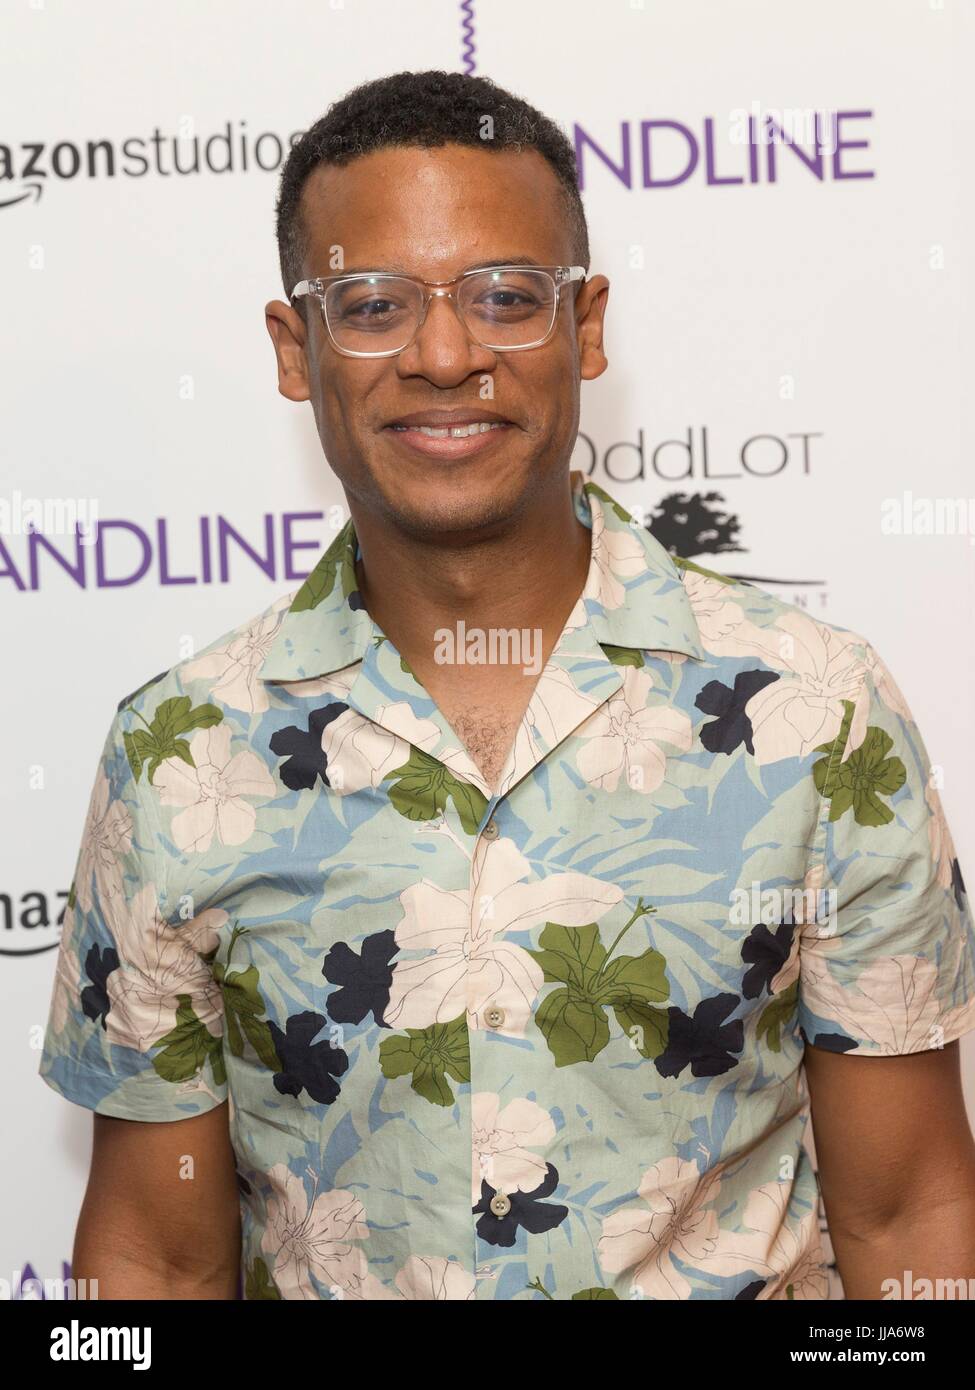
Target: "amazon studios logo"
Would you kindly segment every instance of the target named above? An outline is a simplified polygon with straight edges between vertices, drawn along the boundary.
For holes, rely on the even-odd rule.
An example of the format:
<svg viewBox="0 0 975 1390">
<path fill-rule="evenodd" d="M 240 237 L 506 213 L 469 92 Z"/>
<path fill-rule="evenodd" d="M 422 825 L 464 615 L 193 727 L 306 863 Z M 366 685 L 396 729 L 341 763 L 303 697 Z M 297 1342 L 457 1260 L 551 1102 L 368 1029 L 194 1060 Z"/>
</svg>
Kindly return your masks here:
<svg viewBox="0 0 975 1390">
<path fill-rule="evenodd" d="M 165 178 L 175 175 L 246 173 L 253 169 L 271 173 L 279 168 L 291 147 L 303 132 L 294 132 L 285 140 L 272 130 L 250 135 L 246 120 L 228 121 L 220 131 L 199 135 L 192 117 L 181 118 L 174 134 L 166 134 L 157 125 L 149 136 L 134 136 L 117 141 L 106 138 L 81 142 L 70 140 L 43 143 L 27 142 L 12 146 L 0 142 L 0 209 L 40 198 L 47 182 L 124 177 L 140 178 L 150 174 Z"/>
<path fill-rule="evenodd" d="M 676 187 L 699 171 L 705 186 L 776 184 L 779 177 L 779 151 L 818 181 L 874 178 L 874 171 L 861 163 L 867 156 L 850 153 L 870 148 L 862 123 L 872 119 L 872 110 L 764 110 L 755 101 L 750 108 L 730 112 L 723 122 L 707 116 L 698 131 L 682 121 L 662 118 L 620 122 L 615 154 L 576 123 L 573 128 L 580 187 L 585 187 L 587 155 L 601 162 L 627 189 Z M 276 171 L 303 130 L 282 137 L 272 130 L 251 135 L 244 119 L 228 120 L 220 130 L 199 134 L 192 116 L 179 119 L 173 134 L 156 127 L 146 136 L 0 144 L 0 209 L 39 199 L 50 180 L 159 177 Z M 719 169 L 719 150 L 727 164 Z"/>
<path fill-rule="evenodd" d="M 0 956 L 32 956 L 55 948 L 60 940 L 56 928 L 62 926 L 70 892 L 64 889 L 51 894 L 41 890 L 30 890 L 18 896 L 5 891 L 0 891 Z"/>
</svg>

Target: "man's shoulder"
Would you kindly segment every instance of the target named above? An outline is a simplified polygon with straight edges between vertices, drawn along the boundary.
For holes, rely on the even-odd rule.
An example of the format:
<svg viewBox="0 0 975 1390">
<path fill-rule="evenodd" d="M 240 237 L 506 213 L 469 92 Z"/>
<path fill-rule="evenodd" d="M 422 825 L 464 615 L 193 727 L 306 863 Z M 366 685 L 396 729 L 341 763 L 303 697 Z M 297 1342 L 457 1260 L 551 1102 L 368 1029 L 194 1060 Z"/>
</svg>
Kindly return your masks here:
<svg viewBox="0 0 975 1390">
<path fill-rule="evenodd" d="M 165 702 L 175 700 L 190 701 L 180 719 L 203 706 L 235 709 L 247 714 L 259 712 L 267 706 L 258 672 L 298 591 L 293 589 L 279 597 L 258 613 L 219 635 L 203 647 L 149 678 L 117 702 L 116 717 L 132 715 L 137 722 L 150 722 Z"/>
<path fill-rule="evenodd" d="M 876 659 L 876 652 L 868 638 L 859 631 L 815 615 L 802 603 L 790 601 L 752 581 L 727 575 L 681 556 L 673 555 L 672 559 L 690 600 L 705 648 L 711 650 L 722 648 L 722 640 L 737 629 L 742 639 L 755 630 L 780 634 L 781 643 L 789 650 L 797 643 L 811 647 L 808 656 L 815 666 L 817 650 L 849 649 L 868 659 Z"/>
</svg>

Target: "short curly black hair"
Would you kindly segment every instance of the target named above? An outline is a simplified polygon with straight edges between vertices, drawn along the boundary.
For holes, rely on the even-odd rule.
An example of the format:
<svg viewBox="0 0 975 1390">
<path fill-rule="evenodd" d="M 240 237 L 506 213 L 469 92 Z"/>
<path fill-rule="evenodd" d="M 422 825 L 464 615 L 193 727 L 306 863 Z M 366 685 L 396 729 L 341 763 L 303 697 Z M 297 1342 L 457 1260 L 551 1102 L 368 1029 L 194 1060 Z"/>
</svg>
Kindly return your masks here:
<svg viewBox="0 0 975 1390">
<path fill-rule="evenodd" d="M 547 160 L 557 175 L 567 223 L 572 238 L 574 262 L 589 268 L 590 257 L 587 222 L 579 191 L 575 154 L 569 139 L 551 119 L 486 77 L 439 70 L 416 72 L 404 71 L 362 84 L 331 105 L 326 112 L 292 147 L 282 171 L 276 208 L 276 227 L 282 282 L 287 296 L 301 277 L 307 245 L 300 204 L 302 190 L 310 173 L 319 165 L 344 165 L 373 151 L 392 146 L 438 147 L 450 142 L 490 150 L 534 149 Z M 491 117 L 490 138 L 485 138 L 485 117 Z"/>
</svg>

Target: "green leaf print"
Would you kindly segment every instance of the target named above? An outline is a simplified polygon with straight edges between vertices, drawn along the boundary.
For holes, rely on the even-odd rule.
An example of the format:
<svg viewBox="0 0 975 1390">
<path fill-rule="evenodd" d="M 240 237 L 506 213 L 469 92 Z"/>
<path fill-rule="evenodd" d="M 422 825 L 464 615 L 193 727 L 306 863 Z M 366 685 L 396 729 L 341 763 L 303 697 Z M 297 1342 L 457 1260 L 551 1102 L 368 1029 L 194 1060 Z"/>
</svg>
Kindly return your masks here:
<svg viewBox="0 0 975 1390">
<path fill-rule="evenodd" d="M 606 655 L 610 661 L 619 666 L 631 666 L 639 669 L 643 668 L 645 664 L 642 651 L 638 649 L 619 646 L 611 644 L 601 644 Z"/>
<path fill-rule="evenodd" d="M 410 1075 L 412 1089 L 429 1102 L 441 1106 L 454 1105 L 455 1097 L 448 1077 L 459 1083 L 470 1082 L 469 1036 L 465 1014 L 446 1024 L 436 1024 L 422 1030 L 408 1029 L 405 1035 L 395 1035 L 382 1041 L 379 1051 L 381 1071 L 388 1080 Z"/>
<path fill-rule="evenodd" d="M 404 673 L 412 676 L 414 673 L 405 658 L 401 654 L 400 659 L 400 668 Z M 373 638 L 374 646 L 378 650 L 383 643 L 389 641 L 385 634 L 379 633 Z"/>
<path fill-rule="evenodd" d="M 337 579 L 341 580 L 342 593 L 346 597 L 356 589 L 357 584 L 351 547 L 352 525 L 351 518 L 338 534 L 335 540 L 319 561 L 300 589 L 289 611 L 299 612 L 312 610 L 332 594 Z"/>
<path fill-rule="evenodd" d="M 600 499 L 604 506 L 610 508 L 620 520 L 626 523 L 634 522 L 633 516 L 617 501 L 611 497 L 608 493 L 592 480 L 588 480 L 587 485 L 588 490 Z"/>
<path fill-rule="evenodd" d="M 602 1001 L 613 1004 L 628 1004 L 632 1002 L 661 1003 L 669 997 L 664 957 L 657 951 L 651 948 L 638 957 L 619 957 L 606 963 L 600 973 L 599 996 Z"/>
<path fill-rule="evenodd" d="M 686 558 L 674 555 L 672 559 L 675 565 L 682 569 L 689 570 L 708 578 L 715 580 L 723 584 L 734 584 L 734 580 L 724 574 L 705 568 Z"/>
<path fill-rule="evenodd" d="M 258 1257 L 252 1266 L 246 1270 L 244 1298 L 249 1301 L 262 1300 L 280 1300 L 281 1296 L 272 1281 L 266 1263 L 262 1258 Z"/>
<path fill-rule="evenodd" d="M 389 800 L 398 813 L 411 820 L 428 821 L 443 813 L 449 798 L 453 801 L 466 833 L 475 835 L 487 804 L 487 799 L 477 788 L 456 778 L 437 760 L 413 746 L 409 761 L 386 775 L 390 781 Z"/>
<path fill-rule="evenodd" d="M 135 781 L 139 780 L 143 768 L 148 766 L 147 780 L 151 783 L 159 764 L 169 757 L 178 757 L 190 766 L 194 765 L 188 742 L 180 736 L 197 729 L 212 727 L 222 721 L 222 711 L 211 703 L 194 707 L 189 696 L 180 696 L 164 701 L 158 706 L 150 724 L 138 711 L 132 711 L 147 727 L 123 734 L 125 750 Z"/>
<path fill-rule="evenodd" d="M 209 1058 L 216 1084 L 221 1085 L 226 1081 L 226 1075 L 222 1052 L 222 1038 L 211 1034 L 204 1024 L 196 1015 L 191 1005 L 191 996 L 187 994 L 177 995 L 176 1026 L 158 1041 L 161 1051 L 152 1057 L 152 1063 L 157 1074 L 165 1080 L 176 1083 L 188 1080 L 198 1075 Z"/>
<path fill-rule="evenodd" d="M 600 1287 L 593 1287 L 578 1292 L 572 1295 L 570 1301 L 619 1301 L 618 1296 L 612 1289 Z"/>
<path fill-rule="evenodd" d="M 637 957 L 612 957 L 617 944 L 637 919 L 657 910 L 639 900 L 636 908 L 608 950 L 602 945 L 598 924 L 587 924 L 577 928 L 547 922 L 538 939 L 539 949 L 528 952 L 542 968 L 545 982 L 564 986 L 549 993 L 536 1010 L 535 1019 L 558 1066 L 593 1061 L 611 1040 L 607 1009 L 612 1009 L 618 1025 L 634 1040 L 642 1056 L 649 1058 L 660 1055 L 666 1046 L 669 1020 L 665 1011 L 652 1006 L 669 998 L 664 957 L 652 947 Z"/>
<path fill-rule="evenodd" d="M 547 922 L 539 937 L 539 945 L 542 949 L 529 952 L 543 969 L 545 981 L 569 984 L 580 991 L 585 991 L 591 981 L 596 978 L 606 959 L 607 953 L 602 944 L 598 925 L 593 923 L 574 928 Z"/>
<path fill-rule="evenodd" d="M 640 1002 L 613 1005 L 613 1013 L 618 1024 L 628 1036 L 632 1045 L 644 1058 L 652 1059 L 661 1055 L 666 1049 L 669 1036 L 669 1016 L 666 1011 Z"/>
<path fill-rule="evenodd" d="M 226 1037 L 231 1053 L 238 1058 L 244 1054 L 244 1036 L 263 1064 L 276 1073 L 282 1068 L 274 1046 L 267 1020 L 259 1017 L 265 1010 L 265 1003 L 259 991 L 259 972 L 253 964 L 242 971 L 229 971 L 229 952 L 227 965 L 218 962 L 213 965 L 213 976 L 222 988 Z M 236 928 L 231 938 L 230 950 L 240 931 Z"/>
<path fill-rule="evenodd" d="M 545 1038 L 556 1065 L 560 1067 L 582 1062 L 592 1062 L 610 1041 L 610 1030 L 605 1011 L 589 998 L 575 996 L 569 989 L 558 989 L 548 994 L 536 1010 L 535 1021 Z"/>
<path fill-rule="evenodd" d="M 798 981 L 795 981 L 789 988 L 771 999 L 759 1017 L 757 1028 L 758 1039 L 765 1039 L 771 1051 L 781 1052 L 781 1037 L 782 1029 L 795 1012 L 798 1002 Z"/>
<path fill-rule="evenodd" d="M 893 795 L 906 781 L 906 769 L 900 757 L 887 757 L 894 742 L 886 731 L 876 726 L 868 726 L 863 743 L 842 762 L 834 762 L 835 753 L 845 747 L 854 708 L 853 702 L 844 700 L 845 713 L 843 723 L 836 739 L 818 746 L 816 750 L 830 755 L 813 765 L 814 783 L 822 796 L 831 798 L 829 817 L 830 823 L 838 820 L 852 808 L 856 824 L 868 827 L 877 827 L 888 824 L 895 816 L 879 797 Z"/>
</svg>

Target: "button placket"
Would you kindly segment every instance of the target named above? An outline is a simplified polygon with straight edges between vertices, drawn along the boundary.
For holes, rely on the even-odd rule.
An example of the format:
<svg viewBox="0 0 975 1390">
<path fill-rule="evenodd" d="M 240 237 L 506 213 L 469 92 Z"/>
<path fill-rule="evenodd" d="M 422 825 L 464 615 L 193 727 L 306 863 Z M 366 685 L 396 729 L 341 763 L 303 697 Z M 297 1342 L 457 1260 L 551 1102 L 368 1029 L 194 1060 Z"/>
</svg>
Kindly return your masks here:
<svg viewBox="0 0 975 1390">
<path fill-rule="evenodd" d="M 470 1083 L 472 1096 L 491 1084 L 485 1081 L 484 1069 L 479 1065 L 480 1047 L 483 1034 L 501 1027 L 506 1019 L 505 1011 L 498 1003 L 490 1003 L 481 1008 L 477 1026 L 469 1031 L 470 1061 Z M 478 1263 L 479 1241 L 475 1229 L 472 1233 L 474 1241 L 474 1265 L 477 1276 L 477 1297 L 492 1299 L 498 1274 L 495 1267 Z M 497 1190 L 490 1201 L 488 1209 L 493 1219 L 502 1220 L 511 1211 L 511 1200 L 503 1191 Z M 493 811 L 479 834 L 486 843 L 483 853 L 490 853 L 490 845 L 499 839 L 501 831 Z M 483 906 L 471 882 L 471 930 L 476 933 L 479 926 L 479 914 Z M 472 1157 L 477 1157 L 474 1153 L 474 1137 L 472 1132 L 470 1137 Z"/>
</svg>

